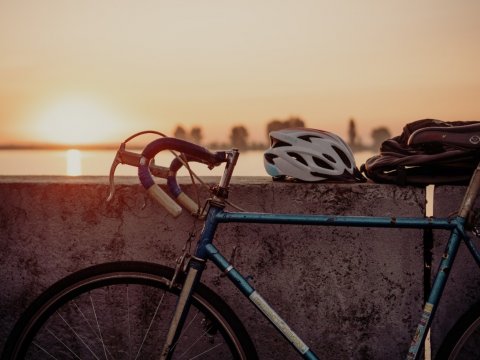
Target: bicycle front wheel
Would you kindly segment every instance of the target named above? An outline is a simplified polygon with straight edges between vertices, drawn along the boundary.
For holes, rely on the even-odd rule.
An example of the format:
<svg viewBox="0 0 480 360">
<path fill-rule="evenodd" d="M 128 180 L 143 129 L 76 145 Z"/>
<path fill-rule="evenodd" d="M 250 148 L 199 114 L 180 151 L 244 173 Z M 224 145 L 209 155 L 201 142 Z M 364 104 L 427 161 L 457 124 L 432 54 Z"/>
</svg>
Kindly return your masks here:
<svg viewBox="0 0 480 360">
<path fill-rule="evenodd" d="M 94 266 L 73 274 L 61 280 L 45 291 L 27 310 L 18 322 L 8 339 L 3 354 L 2 359 L 159 359 L 169 324 L 174 312 L 181 285 L 169 288 L 168 284 L 173 275 L 173 270 L 159 265 L 141 262 L 116 262 Z M 214 293 L 201 283 L 192 296 L 192 305 L 180 337 L 176 344 L 173 359 L 257 359 L 255 349 L 246 331 L 232 310 Z"/>
<path fill-rule="evenodd" d="M 474 359 L 478 360 L 480 357 L 480 303 L 478 303 L 473 306 L 461 317 L 448 334 L 438 352 L 436 359 L 439 360 L 467 360 Z"/>
</svg>

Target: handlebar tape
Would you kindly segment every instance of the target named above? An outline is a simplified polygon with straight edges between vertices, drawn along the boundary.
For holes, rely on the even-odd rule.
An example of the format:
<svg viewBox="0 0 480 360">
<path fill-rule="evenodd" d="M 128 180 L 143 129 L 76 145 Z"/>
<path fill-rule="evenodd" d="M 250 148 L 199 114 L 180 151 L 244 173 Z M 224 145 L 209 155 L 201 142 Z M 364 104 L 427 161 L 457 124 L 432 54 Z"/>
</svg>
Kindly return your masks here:
<svg viewBox="0 0 480 360">
<path fill-rule="evenodd" d="M 193 215 L 198 214 L 199 208 L 198 204 L 194 201 L 187 195 L 186 195 L 178 184 L 176 178 L 177 171 L 183 166 L 182 162 L 178 158 L 174 158 L 171 163 L 169 170 L 169 174 L 167 177 L 167 186 L 170 193 L 176 200 L 179 203 L 185 208 Z M 188 162 L 192 161 L 190 156 L 186 156 L 186 161 Z"/>
<path fill-rule="evenodd" d="M 172 150 L 181 152 L 187 155 L 187 161 L 195 161 L 204 163 L 210 166 L 215 166 L 226 160 L 224 152 L 213 153 L 198 145 L 179 139 L 166 137 L 157 139 L 147 145 L 143 151 L 138 170 L 138 176 L 144 188 L 148 190 L 173 216 L 178 216 L 181 212 L 174 206 L 179 206 L 170 198 L 156 185 L 150 172 L 149 165 L 152 158 L 162 150 Z M 174 185 L 169 185 L 170 190 L 176 198 L 183 199 L 182 192 L 175 180 L 176 170 L 169 182 Z M 178 166 L 177 171 L 181 166 L 181 162 Z"/>
</svg>

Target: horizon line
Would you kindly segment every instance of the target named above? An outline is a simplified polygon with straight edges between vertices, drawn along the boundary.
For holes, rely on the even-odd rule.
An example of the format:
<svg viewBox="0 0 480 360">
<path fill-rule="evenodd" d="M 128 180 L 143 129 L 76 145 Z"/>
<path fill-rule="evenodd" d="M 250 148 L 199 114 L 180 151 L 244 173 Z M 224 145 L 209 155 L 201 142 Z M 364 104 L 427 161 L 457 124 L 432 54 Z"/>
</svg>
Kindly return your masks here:
<svg viewBox="0 0 480 360">
<path fill-rule="evenodd" d="M 0 143 L 0 150 L 67 150 L 71 149 L 86 150 L 109 150 L 118 149 L 119 144 L 107 143 L 81 144 L 71 144 L 49 143 L 39 143 L 34 142 L 30 143 Z M 135 145 L 132 145 L 132 149 L 136 147 Z"/>
</svg>

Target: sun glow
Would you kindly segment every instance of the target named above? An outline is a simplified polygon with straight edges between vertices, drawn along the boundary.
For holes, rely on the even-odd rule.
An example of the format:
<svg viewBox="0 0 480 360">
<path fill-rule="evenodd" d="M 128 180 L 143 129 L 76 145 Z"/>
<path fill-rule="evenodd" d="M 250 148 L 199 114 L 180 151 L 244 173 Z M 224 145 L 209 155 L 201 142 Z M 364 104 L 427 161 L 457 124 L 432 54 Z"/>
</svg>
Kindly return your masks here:
<svg viewBox="0 0 480 360">
<path fill-rule="evenodd" d="M 77 176 L 82 175 L 82 154 L 79 150 L 75 149 L 70 149 L 66 151 L 67 172 L 66 170 L 66 172 L 68 176 Z"/>
<path fill-rule="evenodd" d="M 69 144 L 73 145 L 101 143 L 111 141 L 122 127 L 121 122 L 121 118 L 112 111 L 96 100 L 87 97 L 77 96 L 71 96 L 58 99 L 52 103 L 44 107 L 33 116 L 34 120 L 33 130 L 42 141 L 60 144 Z"/>
</svg>

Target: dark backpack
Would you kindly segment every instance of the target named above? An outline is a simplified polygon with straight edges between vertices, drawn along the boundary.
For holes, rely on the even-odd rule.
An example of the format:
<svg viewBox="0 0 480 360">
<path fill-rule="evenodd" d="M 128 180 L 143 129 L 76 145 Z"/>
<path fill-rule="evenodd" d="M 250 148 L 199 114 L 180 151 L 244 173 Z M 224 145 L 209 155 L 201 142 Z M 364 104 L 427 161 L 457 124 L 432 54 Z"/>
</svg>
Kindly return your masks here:
<svg viewBox="0 0 480 360">
<path fill-rule="evenodd" d="M 469 136 L 473 128 L 480 130 L 480 121 L 461 121 L 447 122 L 431 119 L 425 119 L 410 123 L 405 126 L 401 135 L 387 140 L 382 143 L 379 154 L 370 158 L 361 166 L 361 170 L 367 177 L 376 182 L 385 183 L 394 183 L 400 185 L 456 184 L 468 184 L 471 176 L 480 161 L 480 148 L 471 144 L 451 143 L 438 140 L 443 128 L 449 133 Z M 429 138 L 428 128 L 436 131 L 436 137 L 431 137 L 432 141 L 427 141 L 414 145 L 409 145 L 409 140 L 413 132 L 424 132 L 422 138 Z M 452 127 L 459 127 L 453 130 Z"/>
</svg>

